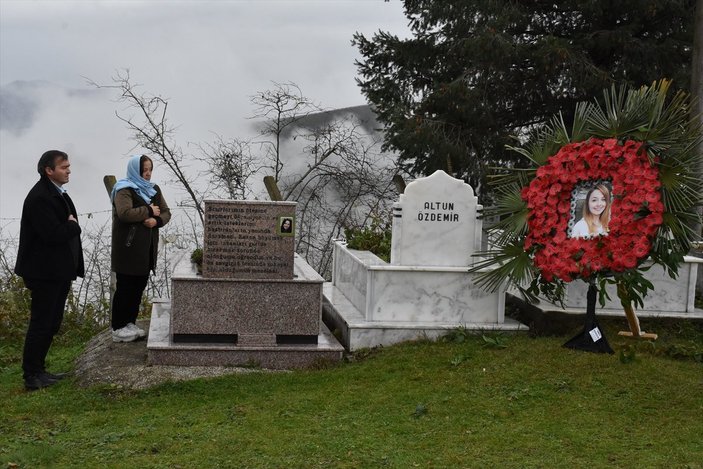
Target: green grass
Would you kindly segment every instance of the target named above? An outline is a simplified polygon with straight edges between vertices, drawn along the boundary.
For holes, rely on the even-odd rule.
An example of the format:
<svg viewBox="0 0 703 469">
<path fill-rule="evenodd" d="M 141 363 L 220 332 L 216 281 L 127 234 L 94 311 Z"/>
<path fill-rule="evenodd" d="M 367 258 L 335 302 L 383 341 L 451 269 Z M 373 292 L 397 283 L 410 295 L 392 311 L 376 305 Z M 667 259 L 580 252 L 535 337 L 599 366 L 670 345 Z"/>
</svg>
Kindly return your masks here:
<svg viewBox="0 0 703 469">
<path fill-rule="evenodd" d="M 144 391 L 128 391 L 112 385 L 81 389 L 70 379 L 46 390 L 29 393 L 23 392 L 17 352 L 5 350 L 0 373 L 0 464 L 22 467 L 170 467 L 373 468 L 377 467 L 624 468 L 703 468 L 703 365 L 697 353 L 703 350 L 703 326 L 675 323 L 642 323 L 645 330 L 661 334 L 657 345 L 635 343 L 616 335 L 624 320 L 614 322 L 600 321 L 616 354 L 604 355 L 573 351 L 560 346 L 570 336 L 530 337 L 526 335 L 480 337 L 456 332 L 451 339 L 435 342 L 421 341 L 356 353 L 351 360 L 330 368 L 283 373 L 252 373 L 163 385 Z M 60 343 L 50 351 L 51 369 L 66 370 L 80 351 L 80 345 Z"/>
</svg>

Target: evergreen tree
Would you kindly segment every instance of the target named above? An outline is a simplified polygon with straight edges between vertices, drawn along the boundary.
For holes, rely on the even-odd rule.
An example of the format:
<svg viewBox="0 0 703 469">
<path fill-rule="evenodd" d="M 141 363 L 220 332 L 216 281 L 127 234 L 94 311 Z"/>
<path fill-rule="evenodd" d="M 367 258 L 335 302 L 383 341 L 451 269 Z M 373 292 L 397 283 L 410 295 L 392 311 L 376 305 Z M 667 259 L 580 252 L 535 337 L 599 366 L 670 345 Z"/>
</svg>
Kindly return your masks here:
<svg viewBox="0 0 703 469">
<path fill-rule="evenodd" d="M 648 85 L 661 78 L 673 79 L 673 89 L 689 88 L 695 0 L 603 0 L 581 1 L 405 0 L 404 5 L 413 36 L 406 40 L 379 30 L 370 40 L 358 32 L 353 39 L 363 58 L 357 62 L 360 87 L 386 127 L 385 147 L 398 152 L 401 160 L 416 174 L 429 174 L 439 168 L 467 180 L 476 188 L 488 165 L 509 164 L 515 157 L 505 150 L 505 144 L 514 144 L 514 137 L 524 137 L 530 130 L 547 122 L 555 113 L 562 112 L 568 126 L 579 101 L 591 101 L 616 82 L 633 86 Z"/>
</svg>

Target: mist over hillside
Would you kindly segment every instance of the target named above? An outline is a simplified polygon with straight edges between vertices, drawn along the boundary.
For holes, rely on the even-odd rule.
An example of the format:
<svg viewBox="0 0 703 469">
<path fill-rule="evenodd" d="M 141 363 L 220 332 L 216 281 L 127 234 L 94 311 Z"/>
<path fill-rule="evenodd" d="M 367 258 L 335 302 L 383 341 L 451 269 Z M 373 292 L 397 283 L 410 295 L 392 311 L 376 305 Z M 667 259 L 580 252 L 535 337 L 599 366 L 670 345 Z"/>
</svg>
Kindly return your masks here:
<svg viewBox="0 0 703 469">
<path fill-rule="evenodd" d="M 66 187 L 77 200 L 79 211 L 88 213 L 106 210 L 102 179 L 103 174 L 123 174 L 124 158 L 133 146 L 125 127 L 115 116 L 114 94 L 112 90 L 88 88 L 81 90 L 67 88 L 47 81 L 16 81 L 0 87 L 0 221 L 19 218 L 24 197 L 37 179 L 36 164 L 41 154 L 50 149 L 59 149 L 67 152 L 71 159 L 71 178 Z"/>
<path fill-rule="evenodd" d="M 116 102 L 110 89 L 71 90 L 48 82 L 15 82 L 3 87 L 0 102 L 3 112 L 0 136 L 0 238 L 15 237 L 18 232 L 23 198 L 37 180 L 36 163 L 42 152 L 52 148 L 67 151 L 71 164 L 70 180 L 66 187 L 78 209 L 80 222 L 88 239 L 101 232 L 109 246 L 111 204 L 102 180 L 105 175 L 124 177 L 127 159 L 132 154 L 147 152 L 135 147 L 131 134 L 115 113 L 142 121 L 143 117 L 139 110 Z M 394 154 L 381 152 L 381 127 L 370 107 L 362 105 L 316 112 L 299 119 L 281 135 L 280 156 L 285 168 L 278 181 L 281 191 L 297 186 L 296 182 L 319 163 L 320 153 L 311 153 L 311 147 L 320 144 L 309 137 L 316 131 L 324 132 L 329 126 L 339 133 L 335 138 L 353 137 L 350 142 L 340 141 L 340 145 L 353 148 L 356 155 L 334 152 L 325 161 L 320 178 L 337 173 L 338 181 L 313 189 L 319 180 L 316 175 L 300 187 L 293 200 L 302 200 L 298 209 L 313 210 L 305 197 L 311 197 L 319 204 L 306 229 L 306 253 L 299 251 L 322 272 L 329 270 L 330 256 L 313 238 L 327 240 L 341 236 L 346 225 L 357 226 L 372 213 L 391 203 L 395 196 L 390 182 L 395 161 Z M 251 143 L 251 152 L 259 159 L 252 165 L 258 169 L 249 179 L 250 199 L 269 200 L 262 178 L 272 174 L 271 161 L 266 159 L 262 140 L 273 140 L 273 136 L 261 136 L 262 120 L 244 119 L 230 126 L 231 134 L 221 135 L 192 131 L 192 122 L 168 117 L 175 129 L 173 144 L 181 149 L 184 156 L 183 167 L 195 189 L 207 199 L 224 198 L 226 194 L 213 189 L 203 161 L 203 149 L 216 140 L 240 139 Z M 163 163 L 155 159 L 154 181 L 160 185 L 174 215 L 163 234 L 186 243 L 193 239 L 195 212 L 181 205 L 190 201 L 182 185 L 175 182 Z M 348 191 L 359 189 L 358 200 L 350 205 Z M 371 189 L 368 184 L 376 184 L 377 189 Z M 316 191 L 305 195 L 300 191 Z"/>
<path fill-rule="evenodd" d="M 336 120 L 342 120 L 351 117 L 359 124 L 361 129 L 368 135 L 376 134 L 382 132 L 382 125 L 378 122 L 377 117 L 369 105 L 360 105 L 356 106 L 322 111 L 317 113 L 311 114 L 299 120 L 296 126 L 287 127 L 283 134 L 283 138 L 291 138 L 291 134 L 298 129 L 305 128 L 309 128 L 318 129 Z"/>
<path fill-rule="evenodd" d="M 64 88 L 58 85 L 42 80 L 34 80 L 32 81 L 15 81 L 0 87 L 0 131 L 4 130 L 18 135 L 33 126 L 42 107 L 47 99 L 51 100 L 61 95 L 71 98 L 86 99 L 105 99 L 107 94 L 106 90 L 94 89 L 81 90 Z"/>
<path fill-rule="evenodd" d="M 0 227 L 13 232 L 17 229 L 23 199 L 29 189 L 37 180 L 36 163 L 40 155 L 48 149 L 61 149 L 70 155 L 72 167 L 71 179 L 66 187 L 76 202 L 79 212 L 90 215 L 94 221 L 108 217 L 110 206 L 102 181 L 103 176 L 107 174 L 123 177 L 129 155 L 143 151 L 135 147 L 130 133 L 114 113 L 141 118 L 136 111 L 116 102 L 115 90 L 87 88 L 82 90 L 70 89 L 45 81 L 15 81 L 0 88 Z M 379 140 L 381 127 L 369 105 L 361 105 L 338 109 L 332 109 L 309 115 L 287 128 L 283 136 L 282 151 L 290 171 L 303 171 L 306 163 L 302 155 L 308 141 L 292 138 L 306 129 L 317 129 L 337 120 L 346 120 L 356 124 L 364 138 Z M 204 129 L 197 129 L 197 113 L 177 114 L 168 120 L 177 128 L 174 137 L 185 153 L 194 159 L 188 163 L 188 170 L 196 175 L 201 168 L 195 158 L 201 155 L 197 145 L 214 141 L 214 134 Z M 230 130 L 222 138 L 256 139 L 262 121 L 222 117 Z M 186 197 L 181 185 L 170 182 L 171 176 L 164 167 L 156 163 L 154 178 L 163 188 L 170 203 L 174 206 Z M 268 199 L 262 181 L 267 173 L 265 168 L 251 180 L 257 198 Z M 224 104 L 222 109 L 210 109 L 211 113 L 229 112 Z M 178 108 L 180 103 L 173 101 L 168 109 Z M 389 165 L 392 157 L 388 155 Z"/>
<path fill-rule="evenodd" d="M 116 108 L 113 91 L 105 88 L 83 89 L 68 89 L 41 79 L 31 81 L 15 81 L 0 87 L 0 130 L 19 136 L 33 127 L 47 107 L 68 100 L 72 103 L 67 111 L 74 108 L 77 100 L 97 100 L 105 103 L 106 110 Z M 382 130 L 382 125 L 378 122 L 377 117 L 369 105 L 359 105 L 343 108 L 326 110 L 311 114 L 299 120 L 294 126 L 286 127 L 281 137 L 291 139 L 294 132 L 304 128 L 318 129 L 336 120 L 353 118 L 367 135 L 379 134 Z M 246 126 L 247 131 L 258 131 L 261 127 L 261 122 L 255 120 Z M 113 109 L 110 115 L 116 125 L 120 125 L 120 121 L 115 118 Z M 224 137 L 245 137 L 245 135 L 229 135 Z"/>
<path fill-rule="evenodd" d="M 34 120 L 39 104 L 36 100 L 23 90 L 28 82 L 14 82 L 7 86 L 0 87 L 0 131 L 3 130 L 17 134 L 31 126 Z M 31 83 L 32 88 L 38 85 Z"/>
</svg>

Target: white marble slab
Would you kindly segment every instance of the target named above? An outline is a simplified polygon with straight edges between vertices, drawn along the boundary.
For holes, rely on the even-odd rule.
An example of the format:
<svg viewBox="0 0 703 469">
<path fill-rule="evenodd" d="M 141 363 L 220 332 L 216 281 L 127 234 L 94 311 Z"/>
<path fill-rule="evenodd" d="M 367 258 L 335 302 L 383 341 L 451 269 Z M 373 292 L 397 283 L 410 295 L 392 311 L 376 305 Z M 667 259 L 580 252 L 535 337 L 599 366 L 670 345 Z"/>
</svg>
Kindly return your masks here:
<svg viewBox="0 0 703 469">
<path fill-rule="evenodd" d="M 346 296 L 356 309 L 363 311 L 365 310 L 368 278 L 368 271 L 367 266 L 375 264 L 376 260 L 383 262 L 383 261 L 368 251 L 349 250 L 344 245 L 339 242 L 335 242 L 333 253 L 333 270 L 332 281 Z"/>
<path fill-rule="evenodd" d="M 527 330 L 526 326 L 504 317 L 505 299 L 505 290 L 489 294 L 474 284 L 474 274 L 470 274 L 467 267 L 413 266 L 401 266 L 388 264 L 369 252 L 348 249 L 343 243 L 336 241 L 334 250 L 333 281 L 323 285 L 323 316 L 342 334 L 344 343 L 350 350 L 378 345 L 387 345 L 420 337 L 435 338 L 459 327 L 475 330 Z"/>
<path fill-rule="evenodd" d="M 444 323 L 493 323 L 502 322 L 504 311 L 504 292 L 488 293 L 474 284 L 473 279 L 475 275 L 466 272 L 406 270 L 385 270 L 370 270 L 369 286 L 371 290 L 367 296 L 366 313 L 366 320 Z"/>
<path fill-rule="evenodd" d="M 703 263 L 703 259 L 685 255 L 684 262 L 680 267 L 677 279 L 673 279 L 665 272 L 661 266 L 655 265 L 643 275 L 654 284 L 654 290 L 649 292 L 645 298 L 643 307 L 635 309 L 639 312 L 676 313 L 694 313 L 695 286 L 697 277 L 698 265 Z M 586 295 L 589 286 L 584 281 L 572 281 L 567 287 L 564 305 L 566 309 L 585 309 L 587 304 Z M 603 310 L 623 311 L 614 286 L 609 284 L 607 291 L 611 299 L 602 307 L 598 303 L 597 308 Z"/>
<path fill-rule="evenodd" d="M 392 265 L 433 266 L 468 266 L 472 264 L 474 251 L 480 249 L 481 235 L 481 221 L 477 220 L 478 200 L 471 186 L 439 170 L 430 176 L 416 180 L 408 184 L 398 203 L 394 204 L 391 258 Z"/>
<path fill-rule="evenodd" d="M 333 283 L 364 316 L 366 320 L 442 323 L 476 323 L 501 322 L 504 318 L 504 290 L 496 293 L 488 293 L 474 284 L 475 274 L 468 273 L 467 268 L 459 267 L 415 266 L 398 266 L 388 264 L 368 251 L 351 250 L 338 241 L 334 249 Z"/>
<path fill-rule="evenodd" d="M 435 339 L 446 334 L 459 327 L 478 333 L 495 331 L 510 333 L 529 331 L 528 327 L 508 317 L 501 323 L 493 323 L 419 322 L 366 320 L 363 314 L 352 305 L 341 291 L 328 282 L 323 285 L 323 293 L 325 300 L 323 304 L 323 319 L 328 326 L 341 336 L 341 340 L 346 349 L 352 351 L 381 345 L 386 346 L 409 340 L 426 339 Z"/>
<path fill-rule="evenodd" d="M 482 248 L 482 222 L 476 218 L 480 206 L 471 186 L 438 170 L 433 175 L 410 182 L 393 209 L 393 227 L 390 265 L 369 252 L 348 249 L 343 243 L 336 242 L 334 247 L 332 283 L 323 285 L 323 315 L 342 335 L 345 346 L 350 350 L 394 343 L 419 337 L 434 338 L 460 327 L 476 330 L 527 330 L 526 326 L 505 317 L 505 289 L 489 294 L 473 282 L 477 274 L 467 272 L 475 261 L 473 254 Z"/>
</svg>

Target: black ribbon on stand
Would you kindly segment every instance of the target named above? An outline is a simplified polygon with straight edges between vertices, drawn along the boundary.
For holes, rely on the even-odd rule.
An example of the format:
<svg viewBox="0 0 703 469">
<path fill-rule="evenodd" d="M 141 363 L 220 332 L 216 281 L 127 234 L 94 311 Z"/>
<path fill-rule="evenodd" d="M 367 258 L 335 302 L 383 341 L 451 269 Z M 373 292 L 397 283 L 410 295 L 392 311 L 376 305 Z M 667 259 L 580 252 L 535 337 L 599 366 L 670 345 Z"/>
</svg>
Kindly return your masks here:
<svg viewBox="0 0 703 469">
<path fill-rule="evenodd" d="M 587 306 L 585 322 L 583 331 L 562 345 L 567 348 L 597 353 L 606 353 L 613 354 L 614 352 L 610 346 L 597 321 L 595 313 L 597 295 L 598 291 L 593 281 L 590 281 L 587 295 Z"/>
</svg>

